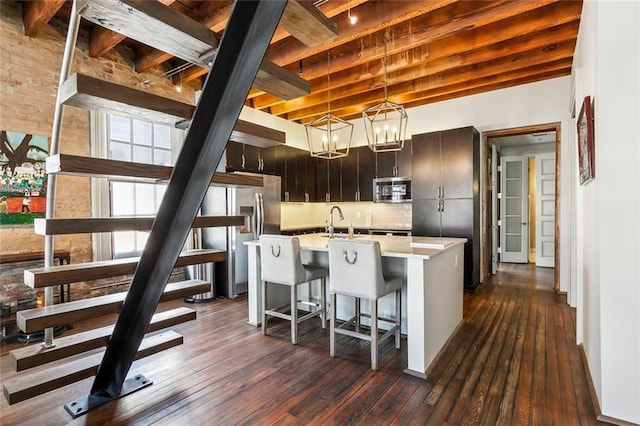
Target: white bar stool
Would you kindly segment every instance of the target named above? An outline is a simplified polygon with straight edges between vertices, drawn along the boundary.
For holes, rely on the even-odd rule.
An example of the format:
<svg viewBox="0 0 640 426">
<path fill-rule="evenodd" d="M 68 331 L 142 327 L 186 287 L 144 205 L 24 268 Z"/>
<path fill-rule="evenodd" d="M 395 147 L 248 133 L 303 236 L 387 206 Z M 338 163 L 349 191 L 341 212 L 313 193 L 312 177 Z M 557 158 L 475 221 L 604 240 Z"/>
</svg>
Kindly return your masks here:
<svg viewBox="0 0 640 426">
<path fill-rule="evenodd" d="M 326 268 L 303 265 L 300 256 L 300 244 L 297 237 L 277 235 L 260 235 L 260 244 L 262 287 L 262 334 L 267 335 L 267 322 L 268 316 L 284 319 L 291 322 L 291 338 L 292 344 L 297 344 L 297 325 L 301 322 L 316 316 L 320 316 L 322 323 L 322 328 L 326 329 L 326 280 L 327 272 Z M 276 308 L 267 308 L 268 304 L 267 298 L 268 294 L 267 287 L 269 283 L 290 286 L 290 303 Z M 297 290 L 300 284 L 308 283 L 311 294 L 311 281 L 320 280 L 321 300 L 319 304 L 312 301 L 298 301 Z M 298 318 L 298 303 L 303 303 L 311 307 L 311 312 Z M 290 314 L 285 313 L 290 309 Z"/>
<path fill-rule="evenodd" d="M 335 357 L 336 333 L 366 340 L 371 342 L 371 368 L 377 371 L 378 363 L 378 344 L 395 334 L 395 348 L 400 349 L 401 327 L 401 290 L 404 280 L 400 277 L 384 276 L 382 270 L 381 254 L 379 242 L 364 240 L 330 239 L 328 244 L 329 252 L 330 287 L 330 304 L 331 308 L 330 327 L 330 356 Z M 338 294 L 354 297 L 356 301 L 356 312 L 354 317 L 338 326 L 336 324 L 337 308 L 336 303 Z M 383 318 L 378 316 L 378 299 L 395 291 L 395 319 Z M 360 322 L 361 316 L 369 316 L 360 312 L 360 299 L 368 299 L 371 304 L 371 333 L 367 334 L 360 331 Z M 379 338 L 378 321 L 390 322 L 394 325 Z"/>
</svg>

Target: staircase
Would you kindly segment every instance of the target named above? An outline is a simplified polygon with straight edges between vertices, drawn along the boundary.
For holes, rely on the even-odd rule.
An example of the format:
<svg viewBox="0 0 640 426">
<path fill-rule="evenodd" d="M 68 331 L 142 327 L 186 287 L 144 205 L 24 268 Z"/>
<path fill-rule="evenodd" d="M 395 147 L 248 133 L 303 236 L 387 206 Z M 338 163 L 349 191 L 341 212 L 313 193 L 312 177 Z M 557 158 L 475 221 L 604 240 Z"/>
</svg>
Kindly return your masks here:
<svg viewBox="0 0 640 426">
<path fill-rule="evenodd" d="M 182 252 L 183 245 L 191 228 L 244 225 L 246 218 L 242 216 L 205 217 L 196 214 L 209 185 L 263 186 L 260 177 L 214 172 L 229 139 L 263 146 L 285 143 L 284 133 L 236 119 L 252 86 L 289 100 L 309 92 L 309 83 L 263 58 L 281 16 L 286 29 L 305 43 L 322 41 L 337 36 L 335 26 L 305 0 L 240 1 L 235 5 L 221 42 L 214 32 L 159 2 L 142 0 L 74 0 L 71 14 L 59 85 L 49 157 L 47 161 L 48 186 L 46 218 L 35 221 L 35 232 L 45 236 L 45 267 L 25 271 L 25 285 L 45 289 L 45 308 L 17 312 L 17 325 L 26 333 L 46 329 L 44 346 L 31 346 L 11 351 L 10 358 L 15 371 L 30 370 L 3 384 L 5 397 L 11 405 L 88 377 L 96 376 L 89 394 L 64 405 L 68 412 L 76 417 L 99 405 L 151 384 L 151 380 L 139 375 L 127 376 L 133 360 L 182 344 L 184 338 L 174 331 L 149 334 L 193 319 L 197 316 L 193 309 L 181 308 L 155 313 L 158 303 L 208 291 L 210 284 L 199 279 L 167 284 L 174 267 L 224 261 L 227 253 L 216 250 L 193 250 Z M 78 73 L 69 73 L 81 18 L 89 20 L 183 59 L 210 68 L 210 75 L 203 88 L 198 107 Z M 174 167 L 169 167 L 63 154 L 59 150 L 63 110 L 68 105 L 87 109 L 114 112 L 178 126 L 190 125 L 180 156 Z M 54 208 L 56 176 L 63 174 L 151 182 L 168 182 L 161 206 L 155 217 L 116 218 L 56 218 Z M 123 231 L 121 230 L 151 230 L 141 257 L 53 266 L 54 235 Z M 53 286 L 134 273 L 128 292 L 53 305 Z M 110 313 L 120 313 L 114 325 L 58 338 L 54 344 L 52 327 Z M 72 356 L 74 360 L 54 369 L 45 364 Z"/>
</svg>

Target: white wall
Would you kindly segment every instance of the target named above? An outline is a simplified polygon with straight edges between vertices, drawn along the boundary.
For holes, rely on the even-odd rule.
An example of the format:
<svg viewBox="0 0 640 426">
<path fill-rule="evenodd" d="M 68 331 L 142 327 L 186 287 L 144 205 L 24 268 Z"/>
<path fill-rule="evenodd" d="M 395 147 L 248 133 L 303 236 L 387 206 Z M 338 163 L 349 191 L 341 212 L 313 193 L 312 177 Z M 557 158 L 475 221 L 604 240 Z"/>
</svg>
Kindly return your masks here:
<svg viewBox="0 0 640 426">
<path fill-rule="evenodd" d="M 640 170 L 640 1 L 592 1 L 584 4 L 574 63 L 576 79 L 576 100 L 590 94 L 594 101 L 596 164 L 594 181 L 584 186 L 576 184 L 577 218 L 577 254 L 578 309 L 577 313 L 578 341 L 583 344 L 603 415 L 640 424 Z"/>
<path fill-rule="evenodd" d="M 560 290 L 568 292 L 570 299 L 572 294 L 571 281 L 571 254 L 570 225 L 572 221 L 571 214 L 571 198 L 575 173 L 573 160 L 575 143 L 569 129 L 573 125 L 569 113 L 569 103 L 571 92 L 571 77 L 563 77 L 475 95 L 409 109 L 408 133 L 415 134 L 473 125 L 481 132 L 533 125 L 561 122 L 560 214 L 559 221 L 561 229 L 559 243 L 560 247 L 559 272 Z M 357 128 L 354 132 L 358 138 L 361 128 Z M 481 183 L 481 190 L 485 183 Z"/>
</svg>

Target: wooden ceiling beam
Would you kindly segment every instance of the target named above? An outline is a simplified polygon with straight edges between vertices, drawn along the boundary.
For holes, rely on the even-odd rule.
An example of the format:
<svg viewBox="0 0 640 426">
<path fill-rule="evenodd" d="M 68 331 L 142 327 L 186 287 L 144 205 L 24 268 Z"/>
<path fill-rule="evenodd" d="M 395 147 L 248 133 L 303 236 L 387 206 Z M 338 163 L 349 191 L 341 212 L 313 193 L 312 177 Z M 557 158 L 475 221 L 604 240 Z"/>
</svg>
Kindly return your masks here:
<svg viewBox="0 0 640 426">
<path fill-rule="evenodd" d="M 426 58 L 437 58 L 438 53 L 445 55 L 459 53 L 467 49 L 469 45 L 480 47 L 528 34 L 532 31 L 580 19 L 580 7 L 572 6 L 567 10 L 549 4 L 553 2 L 543 0 L 536 2 L 516 2 L 479 12 L 475 15 L 456 19 L 458 26 L 452 27 L 450 23 L 439 21 L 430 21 L 422 18 L 403 23 L 392 28 L 387 47 L 388 55 L 402 54 L 410 49 L 422 50 L 422 55 Z M 357 44 L 353 43 L 344 46 L 333 52 L 331 64 L 333 85 L 340 85 L 340 78 L 334 80 L 333 75 L 337 72 L 360 65 L 370 73 L 369 68 L 376 69 L 380 65 L 372 62 L 383 58 L 384 50 L 379 47 L 384 44 L 384 34 L 378 33 L 363 40 Z M 309 59 L 304 66 L 304 76 L 311 84 L 312 94 L 319 90 L 326 91 L 326 84 L 314 83 L 316 77 L 321 83 L 326 77 L 326 59 L 318 57 Z M 261 109 L 274 106 L 283 100 L 267 95 L 261 95 L 259 99 L 252 101 L 256 108 Z M 474 30 L 457 32 L 456 28 L 473 26 Z M 427 28 L 417 34 L 414 28 Z M 542 7 L 545 13 L 537 12 L 537 7 Z M 517 17 L 524 13 L 523 19 Z M 444 17 L 446 22 L 452 19 Z"/>
<path fill-rule="evenodd" d="M 473 95 L 486 92 L 508 88 L 544 80 L 566 76 L 571 74 L 571 65 L 547 71 L 529 75 L 519 78 L 502 78 L 500 82 L 490 83 L 491 78 L 475 81 L 468 85 L 462 84 L 458 85 L 458 90 L 450 90 L 448 94 L 418 98 L 415 100 L 404 104 L 406 108 L 410 108 L 432 103 Z M 493 80 L 499 80 L 500 78 L 494 76 Z"/>
<path fill-rule="evenodd" d="M 416 79 L 423 75 L 445 72 L 454 68 L 485 62 L 494 59 L 543 48 L 557 48 L 558 43 L 574 40 L 579 26 L 579 20 L 555 27 L 543 28 L 536 32 L 482 47 L 469 51 L 460 48 L 460 44 L 448 43 L 446 39 L 433 44 L 441 44 L 442 48 L 435 47 L 432 51 L 441 53 L 434 55 L 421 55 L 422 49 L 418 48 L 389 57 L 387 80 L 389 86 Z M 331 91 L 332 102 L 344 97 L 357 96 L 367 91 L 384 87 L 384 75 L 382 63 L 375 69 L 369 64 L 336 73 L 331 75 L 332 86 Z M 300 108 L 327 103 L 326 77 L 311 81 L 312 92 L 310 95 L 268 106 L 271 114 L 283 116 Z M 261 108 L 257 101 L 257 97 L 254 101 L 254 107 Z"/>
<path fill-rule="evenodd" d="M 406 94 L 431 90 L 436 90 L 440 87 L 464 82 L 485 76 L 524 69 L 533 69 L 549 62 L 555 62 L 569 58 L 570 63 L 575 47 L 575 39 L 558 45 L 555 50 L 546 52 L 540 49 L 511 55 L 481 63 L 459 67 L 445 72 L 432 74 L 387 87 L 388 99 L 393 102 L 403 103 Z M 332 112 L 338 116 L 341 109 L 346 108 L 355 103 L 372 105 L 379 102 L 384 96 L 383 88 L 378 88 L 356 96 L 331 100 Z M 326 105 L 318 105 L 313 107 L 303 108 L 287 114 L 287 119 L 304 122 L 308 122 L 326 113 Z"/>
<path fill-rule="evenodd" d="M 22 3 L 22 9 L 24 30 L 24 34 L 30 37 L 36 37 L 41 28 L 48 23 L 51 19 L 66 2 L 63 0 L 41 0 L 33 1 L 26 1 Z"/>
<path fill-rule="evenodd" d="M 344 16 L 336 17 L 339 35 L 333 42 L 321 46 L 309 47 L 291 37 L 272 44 L 266 58 L 279 65 L 296 63 L 300 60 L 310 56 L 322 53 L 326 61 L 326 55 L 325 51 L 365 36 L 432 10 L 454 3 L 460 0 L 421 0 L 419 1 L 403 1 L 395 2 L 392 10 L 386 16 L 380 2 L 374 1 L 365 2 L 358 10 L 358 25 L 352 27 L 348 22 L 348 17 Z M 189 81 L 206 74 L 208 70 L 198 67 L 192 67 L 183 74 L 183 81 Z M 297 53 L 292 56 L 287 54 L 287 49 L 294 49 Z"/>
<path fill-rule="evenodd" d="M 416 0 L 412 1 L 401 1 L 393 2 L 393 7 L 390 7 L 388 2 L 372 1 L 367 2 L 358 8 L 358 24 L 351 26 L 345 14 L 336 17 L 336 23 L 339 29 L 339 36 L 330 43 L 319 46 L 309 47 L 294 38 L 288 38 L 273 44 L 267 53 L 267 58 L 281 66 L 287 65 L 320 53 L 385 29 L 386 28 L 425 14 L 428 16 L 439 9 L 452 5 L 464 8 L 468 10 L 482 6 L 474 2 L 461 2 L 457 0 Z"/>
<path fill-rule="evenodd" d="M 438 102 L 484 92 L 506 88 L 542 80 L 564 76 L 571 74 L 571 60 L 563 60 L 560 64 L 549 64 L 543 68 L 537 68 L 537 70 L 521 70 L 509 73 L 504 73 L 475 79 L 449 86 L 442 86 L 435 90 L 429 90 L 422 92 L 416 92 L 407 96 L 403 105 L 407 108 L 417 107 L 426 104 Z M 362 111 L 374 104 L 359 104 L 337 111 L 337 115 L 346 120 L 361 119 Z"/>
<path fill-rule="evenodd" d="M 560 24 L 580 20 L 581 5 L 575 2 L 554 4 L 555 0 L 544 1 L 511 3 L 477 13 L 482 15 L 482 26 L 477 23 L 475 16 L 466 16 L 455 21 L 464 28 L 474 25 L 474 29 L 458 33 L 447 22 L 435 21 L 422 17 L 396 26 L 391 29 L 387 49 L 388 55 L 401 54 L 409 49 L 421 50 L 424 58 L 437 58 L 462 52 L 470 46 L 481 47 L 528 34 L 533 30 L 553 27 Z M 383 33 L 381 32 L 357 42 L 350 43 L 332 51 L 331 67 L 332 71 L 332 86 L 340 84 L 340 77 L 333 78 L 337 72 L 359 66 L 366 70 L 379 68 L 380 63 L 372 62 L 383 58 Z M 326 91 L 326 54 L 324 58 L 319 56 L 303 61 L 303 76 L 311 83 L 312 93 L 319 91 Z M 283 100 L 264 94 L 253 101 L 256 108 L 262 109 L 276 105 Z M 425 28 L 421 31 L 416 33 L 415 28 Z M 354 77 L 348 74 L 347 79 Z"/>
</svg>

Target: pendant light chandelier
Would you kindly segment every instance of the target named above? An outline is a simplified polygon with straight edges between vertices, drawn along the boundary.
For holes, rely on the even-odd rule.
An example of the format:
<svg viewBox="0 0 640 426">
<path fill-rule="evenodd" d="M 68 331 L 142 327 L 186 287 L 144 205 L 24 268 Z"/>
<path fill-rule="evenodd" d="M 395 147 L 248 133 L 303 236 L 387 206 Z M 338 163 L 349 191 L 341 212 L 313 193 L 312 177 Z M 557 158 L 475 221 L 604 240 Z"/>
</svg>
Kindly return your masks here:
<svg viewBox="0 0 640 426">
<path fill-rule="evenodd" d="M 349 151 L 353 132 L 353 124 L 335 116 L 331 113 L 330 96 L 330 55 L 328 51 L 327 56 L 327 81 L 328 89 L 327 93 L 328 101 L 327 114 L 305 125 L 310 153 L 312 157 L 331 159 L 341 158 L 347 156 Z"/>
<path fill-rule="evenodd" d="M 371 107 L 362 112 L 367 138 L 368 146 L 372 151 L 377 152 L 397 151 L 403 149 L 408 117 L 403 105 L 398 104 L 388 101 L 387 96 L 387 35 L 385 31 L 384 38 L 384 57 L 383 61 L 384 75 L 384 99 L 382 103 Z"/>
</svg>

